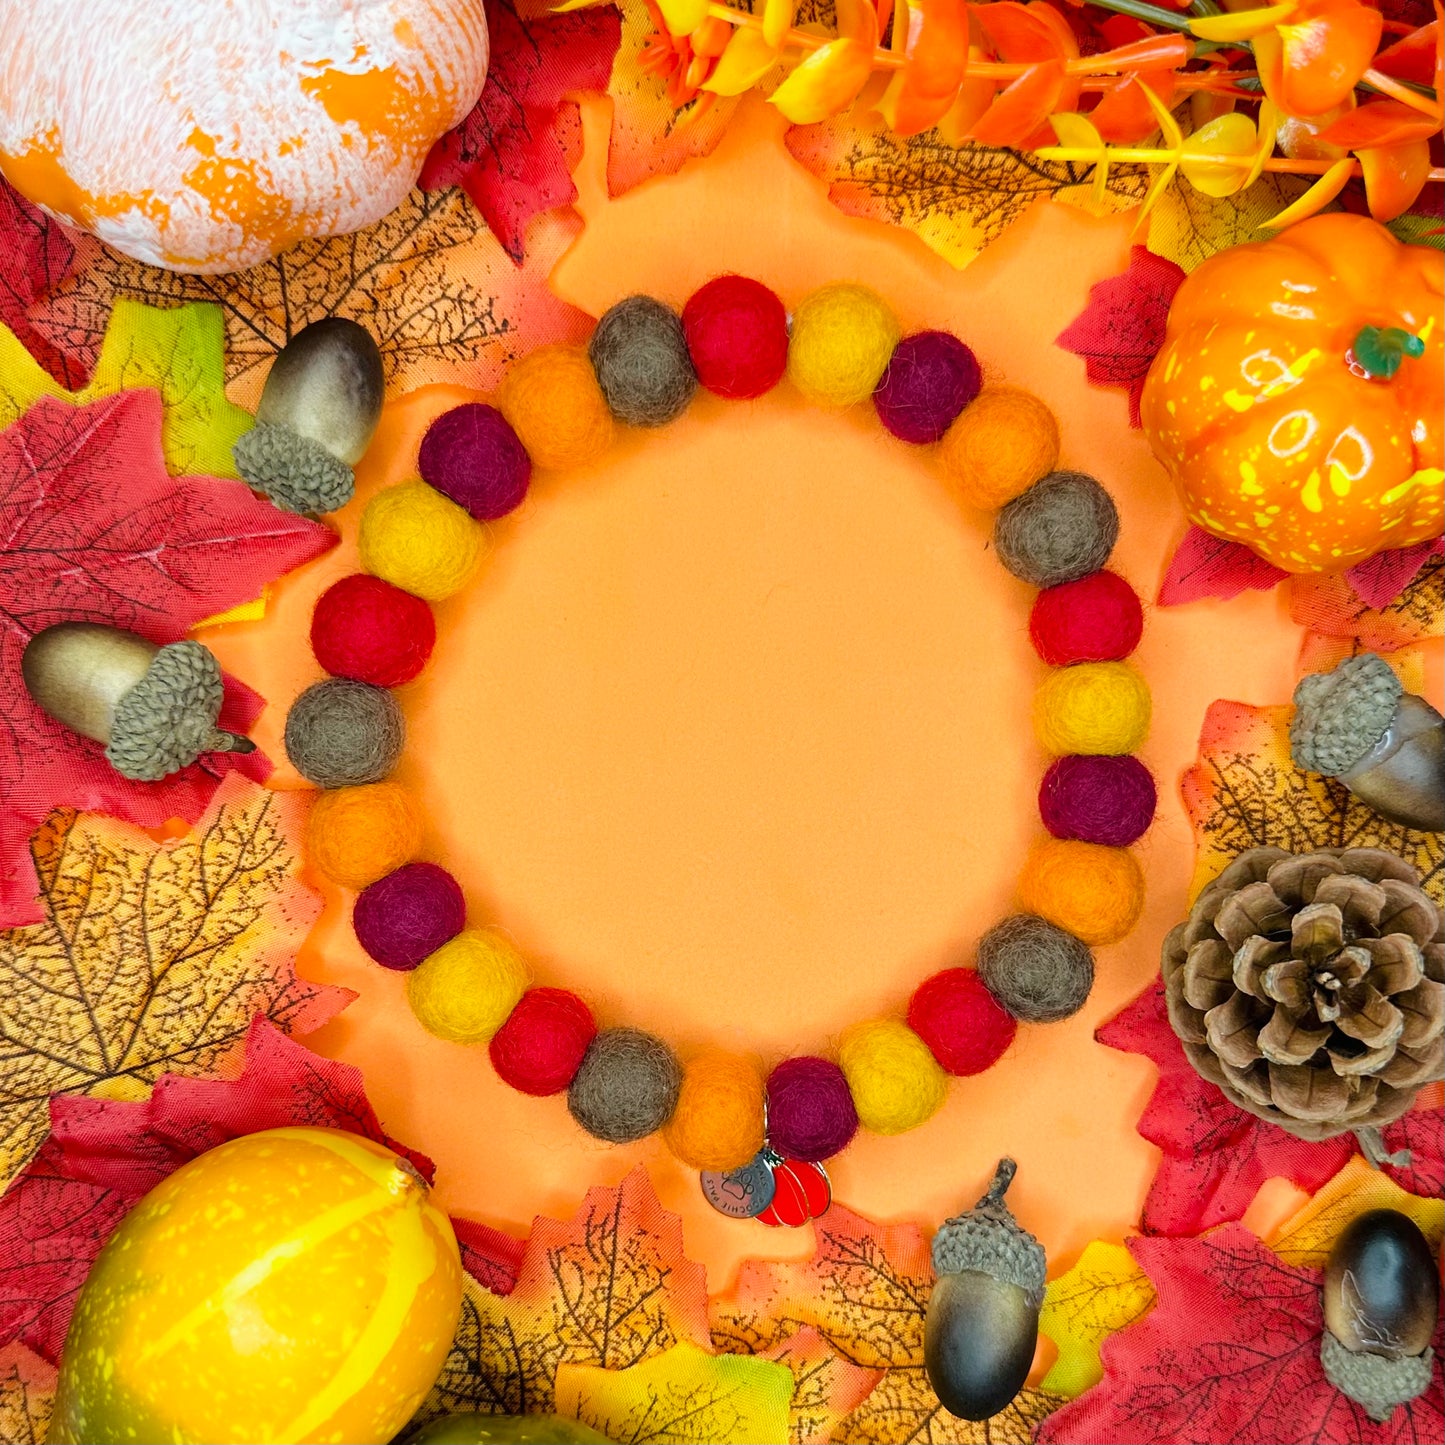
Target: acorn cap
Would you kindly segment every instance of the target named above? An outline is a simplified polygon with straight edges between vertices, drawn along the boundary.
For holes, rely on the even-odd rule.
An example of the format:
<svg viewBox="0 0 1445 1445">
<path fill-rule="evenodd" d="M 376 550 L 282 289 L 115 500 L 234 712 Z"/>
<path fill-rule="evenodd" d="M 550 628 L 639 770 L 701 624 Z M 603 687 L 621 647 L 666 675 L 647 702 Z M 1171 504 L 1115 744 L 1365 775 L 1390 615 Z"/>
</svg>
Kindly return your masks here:
<svg viewBox="0 0 1445 1445">
<path fill-rule="evenodd" d="M 354 494 L 354 470 L 319 444 L 283 424 L 271 424 L 259 421 L 232 448 L 239 475 L 254 489 L 265 493 L 276 506 L 297 514 L 326 513 L 344 506 Z"/>
<path fill-rule="evenodd" d="M 216 722 L 222 704 L 223 686 L 220 668 L 214 656 L 201 644 L 188 640 L 161 647 L 143 678 L 124 694 L 117 706 L 105 757 L 125 777 L 140 781 L 155 781 L 189 764 L 204 751 L 252 751 L 250 741 L 217 729 Z"/>
<path fill-rule="evenodd" d="M 1019 1226 L 1003 1198 L 1017 1170 L 1013 1159 L 1001 1160 L 990 1188 L 974 1208 L 946 1221 L 936 1233 L 932 1242 L 932 1259 L 936 1275 L 976 1271 L 1017 1286 L 1024 1293 L 1031 1308 L 1038 1309 L 1042 1303 L 1046 1279 L 1046 1254 L 1036 1237 Z"/>
<path fill-rule="evenodd" d="M 1296 712 L 1290 727 L 1292 757 L 1297 766 L 1307 771 L 1333 777 L 1349 772 L 1381 739 L 1389 727 L 1404 687 L 1387 663 L 1375 653 L 1364 653 L 1341 662 L 1332 672 L 1309 675 L 1300 681 L 1294 693 Z"/>
<path fill-rule="evenodd" d="M 1394 1359 L 1372 1354 L 1351 1352 L 1328 1328 L 1322 1335 L 1320 1357 L 1325 1375 L 1334 1387 L 1363 1407 L 1370 1418 L 1378 1423 L 1387 1420 L 1396 1408 L 1422 1395 L 1429 1387 L 1432 1377 L 1433 1351 L 1428 1347 L 1419 1355 Z"/>
</svg>

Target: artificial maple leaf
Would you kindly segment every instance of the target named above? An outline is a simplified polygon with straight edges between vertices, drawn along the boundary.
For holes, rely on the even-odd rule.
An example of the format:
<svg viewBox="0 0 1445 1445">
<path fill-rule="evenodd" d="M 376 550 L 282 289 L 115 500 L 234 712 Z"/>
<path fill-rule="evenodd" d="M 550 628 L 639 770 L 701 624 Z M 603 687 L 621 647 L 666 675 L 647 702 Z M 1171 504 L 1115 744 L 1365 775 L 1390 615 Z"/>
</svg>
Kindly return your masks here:
<svg viewBox="0 0 1445 1445">
<path fill-rule="evenodd" d="M 544 279 L 581 230 L 576 216 L 560 214 L 537 219 L 529 235 L 528 265 L 519 270 L 463 191 L 452 190 L 412 191 L 400 206 L 374 225 L 346 235 L 300 242 L 275 258 L 243 271 L 221 276 L 187 275 L 144 265 L 108 248 L 29 313 L 35 328 L 54 343 L 88 358 L 97 357 L 114 300 L 125 296 L 164 306 L 194 299 L 220 304 L 226 318 L 228 379 L 233 400 L 254 406 L 274 354 L 304 325 L 332 314 L 353 318 L 371 330 L 381 348 L 389 385 L 399 392 L 435 381 L 492 389 L 513 357 L 548 342 L 576 342 L 591 329 L 590 317 L 553 296 Z"/>
<path fill-rule="evenodd" d="M 1128 391 L 1130 426 L 1140 428 L 1140 398 L 1149 368 L 1163 343 L 1165 324 L 1172 299 L 1186 273 L 1174 262 L 1154 254 L 1146 246 L 1133 246 L 1127 271 L 1091 286 L 1087 308 L 1055 339 L 1057 345 L 1085 358 L 1087 379 L 1094 385 L 1124 387 Z"/>
<path fill-rule="evenodd" d="M 256 595 L 262 583 L 320 554 L 336 541 L 332 531 L 314 522 L 279 511 L 238 482 L 167 476 L 161 446 L 162 402 L 153 391 L 126 391 L 79 408 L 44 397 L 0 436 L 0 814 L 0 926 L 32 922 L 41 916 L 28 845 L 31 830 L 57 805 L 108 811 L 149 828 L 175 817 L 198 819 L 221 777 L 234 768 L 259 779 L 270 770 L 264 755 L 210 754 L 156 784 L 125 779 L 105 760 L 102 745 L 81 737 L 40 711 L 22 687 L 20 660 L 30 635 L 64 620 L 103 622 L 138 632 L 158 643 L 173 642 L 203 618 Z M 232 686 L 221 725 L 246 727 L 260 705 L 255 695 Z"/>
<path fill-rule="evenodd" d="M 1065 1403 L 1063 1397 L 1028 1388 L 1022 1389 L 1004 1409 L 984 1422 L 958 1418 L 943 1408 L 922 1367 L 896 1367 L 888 1371 L 858 1409 L 843 1421 L 834 1439 L 841 1445 L 972 1445 L 1029 1445 L 1039 1424 Z"/>
<path fill-rule="evenodd" d="M 663 1210 L 643 1169 L 638 1168 L 616 1187 L 592 1189 L 570 1222 L 536 1218 L 511 1291 L 504 1298 L 468 1279 L 458 1332 L 445 1365 L 413 1424 L 461 1411 L 520 1414 L 553 1411 L 558 1367 L 566 1362 L 623 1371 L 682 1343 L 708 1346 L 705 1271 L 684 1257 L 680 1219 Z"/>
<path fill-rule="evenodd" d="M 80 405 L 127 388 L 155 388 L 162 399 L 162 439 L 167 469 L 173 474 L 205 473 L 236 479 L 233 444 L 253 424 L 251 415 L 225 397 L 225 340 L 223 315 L 215 305 L 192 304 L 162 309 L 120 299 L 113 308 L 90 381 L 80 391 L 66 392 L 53 380 L 10 331 L 0 327 L 0 428 L 15 422 L 40 396 L 54 396 Z"/>
<path fill-rule="evenodd" d="M 562 14 L 534 13 L 510 0 L 494 0 L 487 13 L 492 55 L 483 94 L 461 125 L 436 142 L 418 179 L 423 191 L 462 185 L 514 262 L 523 261 L 525 229 L 535 215 L 572 202 L 578 195 L 570 173 L 581 157 L 581 133 L 577 107 L 565 98 L 579 91 L 605 91 L 621 38 L 621 17 L 613 5 Z"/>
<path fill-rule="evenodd" d="M 1388 606 L 1401 595 L 1430 559 L 1445 552 L 1445 541 L 1439 538 L 1404 548 L 1388 549 L 1348 569 L 1345 575 L 1357 597 L 1370 609 L 1378 610 Z"/>
<path fill-rule="evenodd" d="M 1227 600 L 1246 590 L 1269 590 L 1285 579 L 1288 575 L 1240 543 L 1215 537 L 1192 524 L 1171 557 L 1157 598 L 1160 606 L 1174 606 L 1208 598 Z"/>
<path fill-rule="evenodd" d="M 659 1355 L 619 1371 L 564 1362 L 557 1371 L 555 1410 L 563 1416 L 583 1420 L 608 1439 L 642 1445 L 676 1441 L 683 1445 L 744 1445 L 785 1440 L 794 1378 L 785 1366 L 753 1357 L 710 1354 L 694 1345 L 680 1342 Z"/>
<path fill-rule="evenodd" d="M 1068 1272 L 1048 1282 L 1038 1329 L 1058 1346 L 1058 1356 L 1040 1388 L 1071 1400 L 1096 1384 L 1103 1375 L 1098 1349 L 1105 1338 L 1143 1316 L 1156 1302 L 1155 1290 L 1123 1245 L 1093 1240 Z"/>
<path fill-rule="evenodd" d="M 0 1179 L 9 1180 L 45 1138 L 49 1096 L 60 1093 L 135 1098 L 167 1070 L 208 1073 L 229 1067 L 240 1051 L 253 1014 L 262 1013 L 289 1029 L 303 1032 L 319 1026 L 350 999 L 348 991 L 299 980 L 290 959 L 321 908 L 318 896 L 299 881 L 304 804 L 300 795 L 269 792 L 237 777 L 222 786 L 193 832 L 159 845 L 129 823 L 65 810 L 54 812 L 34 838 L 34 856 L 46 909 L 44 922 L 0 933 L 0 1040 Z"/>
<path fill-rule="evenodd" d="M 824 1445 L 833 1440 L 841 1421 L 861 1404 L 881 1378 L 880 1371 L 863 1368 L 849 1361 L 814 1328 L 807 1327 L 762 1354 L 761 1358 L 787 1366 L 793 1378 L 793 1392 L 789 1407 L 787 1439 L 790 1445 Z"/>
<path fill-rule="evenodd" d="M 1103 1343 L 1104 1381 L 1042 1423 L 1035 1438 L 1044 1445 L 1129 1441 L 1136 1445 L 1186 1441 L 1196 1445 L 1290 1445 L 1294 1442 L 1415 1442 L 1445 1439 L 1445 1409 L 1438 1365 L 1429 1390 L 1378 1425 L 1326 1380 L 1318 1357 L 1322 1330 L 1320 1271 L 1287 1263 L 1242 1227 L 1229 1226 L 1201 1239 L 1133 1238 L 1129 1247 L 1159 1293 L 1159 1305 L 1142 1319 Z"/>
<path fill-rule="evenodd" d="M 1346 574 L 1322 574 L 1292 579 L 1289 590 L 1291 618 L 1316 633 L 1354 639 L 1359 649 L 1388 653 L 1440 635 L 1445 617 L 1445 558 L 1437 551 L 1431 553 L 1403 590 L 1384 607 L 1372 607 L 1358 595 Z"/>
<path fill-rule="evenodd" d="M 0 1445 L 41 1445 L 45 1441 L 53 1408 L 57 1376 L 56 1368 L 18 1343 L 0 1349 Z"/>
<path fill-rule="evenodd" d="M 1175 261 L 1188 273 L 1211 256 L 1230 247 L 1259 240 L 1259 227 L 1300 198 L 1314 178 L 1265 173 L 1244 189 L 1225 197 L 1210 197 L 1179 177 L 1166 187 L 1148 219 L 1148 246 L 1154 253 Z"/>
</svg>

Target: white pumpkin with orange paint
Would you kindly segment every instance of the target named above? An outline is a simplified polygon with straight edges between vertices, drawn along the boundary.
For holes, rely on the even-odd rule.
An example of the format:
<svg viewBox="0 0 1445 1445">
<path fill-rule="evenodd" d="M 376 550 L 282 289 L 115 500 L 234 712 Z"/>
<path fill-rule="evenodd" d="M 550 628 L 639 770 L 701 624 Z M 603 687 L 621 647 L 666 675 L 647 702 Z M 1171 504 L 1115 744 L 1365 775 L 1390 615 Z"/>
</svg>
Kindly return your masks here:
<svg viewBox="0 0 1445 1445">
<path fill-rule="evenodd" d="M 351 231 L 376 221 L 398 205 L 414 183 L 432 143 L 466 116 L 481 93 L 487 70 L 488 34 L 481 0 L 19 0 L 0 1 L 0 170 L 17 189 L 58 218 L 81 227 L 133 258 L 181 271 L 233 271 L 264 260 L 299 240 Z"/>
</svg>

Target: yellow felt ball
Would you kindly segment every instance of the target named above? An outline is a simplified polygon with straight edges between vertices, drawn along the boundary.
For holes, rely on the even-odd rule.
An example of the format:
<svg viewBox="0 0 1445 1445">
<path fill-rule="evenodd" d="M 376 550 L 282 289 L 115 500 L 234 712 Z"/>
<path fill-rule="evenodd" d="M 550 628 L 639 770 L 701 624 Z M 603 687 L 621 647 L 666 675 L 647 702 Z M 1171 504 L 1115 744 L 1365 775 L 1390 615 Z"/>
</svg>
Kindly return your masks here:
<svg viewBox="0 0 1445 1445">
<path fill-rule="evenodd" d="M 1083 663 L 1053 671 L 1036 694 L 1034 714 L 1037 737 L 1046 750 L 1054 754 L 1118 755 L 1133 752 L 1148 735 L 1151 713 L 1151 698 L 1146 682 L 1130 665 L 1120 662 Z"/>
<path fill-rule="evenodd" d="M 845 283 L 823 287 L 806 298 L 794 313 L 789 341 L 788 374 L 799 391 L 812 402 L 829 407 L 845 407 L 867 399 L 873 393 L 900 338 L 899 324 L 885 301 L 868 287 Z"/>
<path fill-rule="evenodd" d="M 676 1106 L 664 1133 L 670 1149 L 680 1161 L 694 1169 L 728 1171 L 748 1163 L 764 1145 L 764 1083 L 759 1063 L 750 1057 L 714 1050 L 699 1055 L 686 1065 Z"/>
<path fill-rule="evenodd" d="M 447 598 L 463 587 L 472 575 L 485 546 L 486 532 L 465 510 L 418 479 L 391 486 L 374 496 L 363 513 L 358 536 L 359 557 L 365 570 L 406 591 L 432 602 Z"/>
<path fill-rule="evenodd" d="M 1036 396 L 1016 386 L 986 386 L 950 427 L 939 446 L 939 460 L 965 504 L 985 510 L 1000 509 L 1056 468 L 1061 443 L 1056 415 Z"/>
<path fill-rule="evenodd" d="M 1037 844 L 1031 852 L 1020 882 L 1020 899 L 1026 910 L 1050 921 L 1090 946 L 1117 942 L 1131 932 L 1143 909 L 1145 890 L 1143 874 L 1135 855 L 1130 850 L 1077 841 L 1050 838 Z"/>
<path fill-rule="evenodd" d="M 913 1030 L 899 1020 L 881 1019 L 855 1024 L 841 1038 L 838 1061 L 847 1081 L 860 1122 L 874 1132 L 887 1135 L 898 1134 L 918 1126 L 932 1116 L 945 1100 L 947 1077 L 927 1045 Z"/>
<path fill-rule="evenodd" d="M 367 785 L 339 788 L 320 792 L 312 806 L 307 825 L 307 853 L 309 862 L 333 883 L 359 891 L 414 858 L 419 849 L 423 830 L 423 818 L 407 790 L 387 781 Z"/>
<path fill-rule="evenodd" d="M 486 1043 L 502 1026 L 528 985 L 526 964 L 508 939 L 492 930 L 465 930 L 428 956 L 408 977 L 408 999 L 413 1012 L 424 1028 L 438 1037 L 460 1043 Z"/>
<path fill-rule="evenodd" d="M 533 351 L 510 366 L 495 400 L 537 468 L 563 470 L 584 466 L 598 459 L 610 446 L 613 435 L 613 419 L 586 351 L 573 347 L 552 344 Z"/>
</svg>

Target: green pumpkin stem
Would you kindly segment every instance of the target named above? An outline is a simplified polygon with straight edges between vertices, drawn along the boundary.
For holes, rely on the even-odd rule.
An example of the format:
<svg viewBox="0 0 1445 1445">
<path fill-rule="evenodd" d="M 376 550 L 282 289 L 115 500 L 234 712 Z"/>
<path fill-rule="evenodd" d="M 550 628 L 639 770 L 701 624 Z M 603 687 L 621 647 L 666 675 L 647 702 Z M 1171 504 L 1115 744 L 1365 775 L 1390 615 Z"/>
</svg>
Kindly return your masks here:
<svg viewBox="0 0 1445 1445">
<path fill-rule="evenodd" d="M 1393 377 L 1406 357 L 1419 358 L 1424 352 L 1426 343 L 1419 337 L 1399 327 L 1382 328 L 1371 325 L 1361 329 L 1351 346 L 1351 356 L 1371 379 L 1388 380 Z"/>
</svg>

